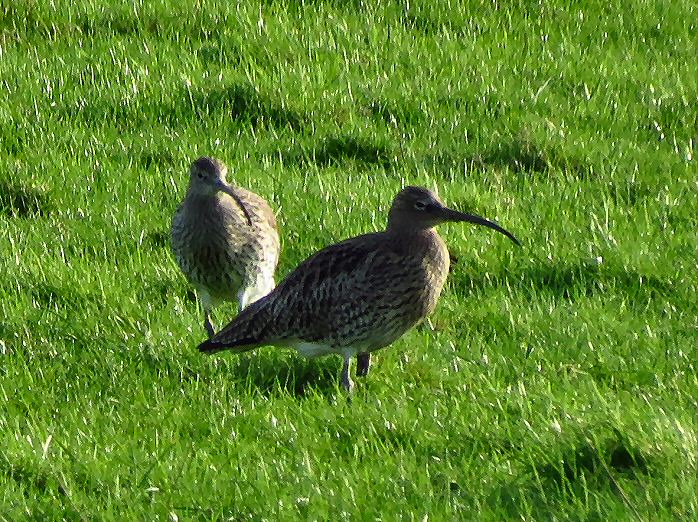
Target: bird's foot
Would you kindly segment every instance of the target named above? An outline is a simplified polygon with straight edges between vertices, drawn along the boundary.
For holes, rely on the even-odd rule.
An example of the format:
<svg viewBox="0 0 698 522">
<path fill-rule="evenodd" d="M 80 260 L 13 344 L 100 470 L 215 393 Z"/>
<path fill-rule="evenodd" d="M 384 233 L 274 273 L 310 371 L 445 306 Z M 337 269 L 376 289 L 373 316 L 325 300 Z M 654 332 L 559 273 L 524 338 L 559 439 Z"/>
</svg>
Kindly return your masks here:
<svg viewBox="0 0 698 522">
<path fill-rule="evenodd" d="M 357 362 L 356 375 L 359 377 L 364 377 L 368 375 L 370 369 L 371 363 L 371 354 L 367 352 L 368 353 L 359 353 L 357 356 Z"/>
</svg>

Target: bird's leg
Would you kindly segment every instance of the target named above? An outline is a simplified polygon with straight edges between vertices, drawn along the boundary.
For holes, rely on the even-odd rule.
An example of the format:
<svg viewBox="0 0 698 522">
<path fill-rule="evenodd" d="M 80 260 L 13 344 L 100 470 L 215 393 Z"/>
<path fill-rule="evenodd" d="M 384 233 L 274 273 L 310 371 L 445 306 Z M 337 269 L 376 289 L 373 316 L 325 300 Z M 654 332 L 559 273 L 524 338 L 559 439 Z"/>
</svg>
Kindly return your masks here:
<svg viewBox="0 0 698 522">
<path fill-rule="evenodd" d="M 343 386 L 347 392 L 351 392 L 353 388 L 354 384 L 350 376 L 351 358 L 347 353 L 344 357 L 344 364 L 343 364 L 341 380 Z"/>
<path fill-rule="evenodd" d="M 357 356 L 357 365 L 356 374 L 360 377 L 364 377 L 368 375 L 370 369 L 371 363 L 371 355 L 369 351 L 364 353 L 359 353 Z"/>
<path fill-rule="evenodd" d="M 210 320 L 210 310 L 206 309 L 204 309 L 204 326 L 208 334 L 209 339 L 213 337 L 215 332 Z"/>
</svg>

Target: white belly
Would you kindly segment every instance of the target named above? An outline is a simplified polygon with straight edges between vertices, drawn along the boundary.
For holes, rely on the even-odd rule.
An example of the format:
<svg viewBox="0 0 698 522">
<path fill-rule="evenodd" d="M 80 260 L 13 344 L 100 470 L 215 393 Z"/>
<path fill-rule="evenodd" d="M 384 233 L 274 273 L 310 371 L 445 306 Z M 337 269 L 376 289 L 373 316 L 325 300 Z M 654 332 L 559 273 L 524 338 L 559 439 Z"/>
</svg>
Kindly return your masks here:
<svg viewBox="0 0 698 522">
<path fill-rule="evenodd" d="M 311 358 L 331 354 L 336 354 L 352 356 L 359 352 L 356 349 L 348 347 L 332 347 L 318 343 L 298 342 L 292 346 L 298 351 L 298 353 L 306 357 Z"/>
</svg>

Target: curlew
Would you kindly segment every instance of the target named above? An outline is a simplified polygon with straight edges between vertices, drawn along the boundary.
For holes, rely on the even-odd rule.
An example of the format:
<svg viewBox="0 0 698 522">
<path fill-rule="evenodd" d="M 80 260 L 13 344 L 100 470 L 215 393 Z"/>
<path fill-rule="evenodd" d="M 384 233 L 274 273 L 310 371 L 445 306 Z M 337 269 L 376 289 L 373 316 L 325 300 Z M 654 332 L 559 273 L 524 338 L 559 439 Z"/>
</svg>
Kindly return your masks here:
<svg viewBox="0 0 698 522">
<path fill-rule="evenodd" d="M 189 174 L 189 184 L 186 196 L 174 215 L 171 230 L 172 249 L 179 266 L 187 278 L 195 288 L 204 310 L 204 325 L 210 338 L 215 334 L 210 318 L 211 310 L 222 301 L 238 299 L 240 311 L 270 292 L 275 286 L 274 273 L 279 257 L 280 243 L 274 213 L 265 200 L 256 194 L 242 188 L 229 185 L 226 181 L 227 167 L 219 160 L 208 157 L 201 157 L 192 163 Z"/>
<path fill-rule="evenodd" d="M 486 226 L 504 234 L 517 244 L 518 240 L 509 232 L 487 219 L 447 208 L 434 193 L 422 187 L 406 187 L 394 197 L 385 231 L 358 236 L 327 247 L 303 262 L 270 293 L 244 310 L 215 336 L 199 345 L 199 351 L 209 354 L 228 349 L 243 352 L 265 345 L 272 345 L 295 348 L 300 354 L 310 357 L 338 353 L 344 360 L 340 383 L 350 392 L 353 386 L 350 371 L 352 358 L 357 355 L 357 376 L 368 375 L 371 352 L 389 345 L 433 312 L 449 271 L 449 255 L 445 244 L 433 227 L 444 222 L 468 222 Z"/>
</svg>

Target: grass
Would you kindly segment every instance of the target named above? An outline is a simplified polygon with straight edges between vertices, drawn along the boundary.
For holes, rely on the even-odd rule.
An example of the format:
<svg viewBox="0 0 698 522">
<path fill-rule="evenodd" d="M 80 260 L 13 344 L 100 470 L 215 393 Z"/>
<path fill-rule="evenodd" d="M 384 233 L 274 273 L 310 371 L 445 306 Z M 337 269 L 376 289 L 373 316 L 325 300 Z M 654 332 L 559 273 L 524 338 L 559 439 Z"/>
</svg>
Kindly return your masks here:
<svg viewBox="0 0 698 522">
<path fill-rule="evenodd" d="M 18 0 L 0 7 L 0 425 L 0 518 L 8 520 L 288 520 L 611 519 L 668 520 L 698 518 L 698 325 L 696 248 L 698 222 L 696 6 L 690 1 L 574 2 L 402 2 L 268 1 L 260 4 L 204 1 L 116 3 Z M 269 348 L 241 356 L 201 357 L 194 348 L 204 335 L 201 312 L 169 253 L 169 220 L 185 189 L 187 164 L 203 153 L 226 160 L 235 182 L 266 196 L 279 211 L 283 240 L 281 277 L 312 252 L 339 239 L 383 227 L 392 196 L 406 183 L 436 187 L 450 205 L 498 220 L 526 243 L 517 250 L 502 236 L 458 224 L 440 230 L 457 260 L 431 324 L 415 329 L 377 356 L 376 367 L 348 405 L 337 383 L 338 359 L 304 360 L 292 352 Z M 216 312 L 219 325 L 236 311 L 232 305 Z"/>
</svg>

